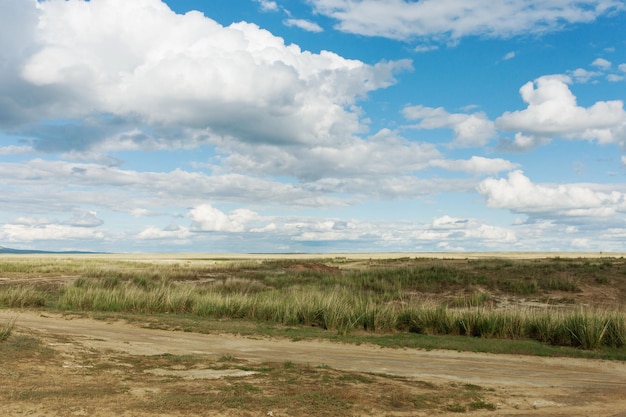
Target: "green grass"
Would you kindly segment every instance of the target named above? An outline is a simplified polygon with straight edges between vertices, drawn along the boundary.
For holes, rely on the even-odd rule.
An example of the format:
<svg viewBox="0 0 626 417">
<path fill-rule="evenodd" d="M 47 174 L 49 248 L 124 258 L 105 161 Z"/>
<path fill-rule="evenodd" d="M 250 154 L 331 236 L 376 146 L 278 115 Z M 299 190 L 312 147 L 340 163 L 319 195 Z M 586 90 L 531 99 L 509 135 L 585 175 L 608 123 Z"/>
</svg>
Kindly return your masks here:
<svg viewBox="0 0 626 417">
<path fill-rule="evenodd" d="M 330 291 L 308 287 L 300 289 L 271 290 L 260 293 L 223 293 L 210 290 L 199 291 L 191 286 L 179 285 L 163 282 L 148 288 L 136 286 L 132 281 L 114 285 L 106 281 L 100 284 L 81 283 L 65 289 L 58 300 L 57 307 L 64 310 L 146 313 L 194 314 L 200 317 L 226 319 L 246 319 L 288 325 L 312 326 L 335 331 L 342 335 L 358 330 L 381 332 L 402 331 L 412 333 L 434 335 L 458 335 L 494 339 L 533 339 L 549 344 L 579 347 L 592 350 L 604 346 L 621 348 L 626 340 L 626 319 L 623 313 L 616 311 L 598 311 L 587 309 L 564 311 L 555 309 L 533 310 L 528 309 L 498 310 L 483 307 L 451 308 L 416 302 L 396 305 L 385 303 L 370 295 L 364 295 L 338 287 Z"/>
<path fill-rule="evenodd" d="M 0 306 L 15 308 L 44 307 L 51 296 L 50 292 L 43 289 L 39 289 L 32 285 L 20 286 L 12 285 L 8 286 L 0 287 Z"/>
<path fill-rule="evenodd" d="M 598 285 L 598 276 L 606 283 L 616 283 L 626 272 L 622 260 L 565 260 L 557 258 L 532 261 L 495 260 L 459 261 L 412 259 L 369 261 L 367 267 L 353 266 L 345 260 L 188 261 L 166 263 L 104 260 L 87 258 L 53 259 L 43 258 L 30 263 L 20 259 L 8 262 L 0 262 L 0 271 L 7 274 L 56 275 L 78 275 L 73 282 L 55 286 L 15 285 L 0 287 L 0 305 L 13 308 L 44 307 L 68 311 L 113 313 L 189 315 L 201 319 L 240 319 L 286 326 L 312 327 L 331 331 L 343 337 L 364 331 L 375 335 L 401 333 L 425 335 L 461 336 L 493 340 L 534 340 L 546 344 L 590 350 L 619 349 L 626 345 L 626 315 L 618 309 L 570 308 L 529 309 L 520 307 L 503 310 L 495 309 L 494 294 L 549 297 L 551 292 L 577 292 L 584 283 Z M 431 298 L 450 293 L 464 294 L 436 302 Z"/>
</svg>

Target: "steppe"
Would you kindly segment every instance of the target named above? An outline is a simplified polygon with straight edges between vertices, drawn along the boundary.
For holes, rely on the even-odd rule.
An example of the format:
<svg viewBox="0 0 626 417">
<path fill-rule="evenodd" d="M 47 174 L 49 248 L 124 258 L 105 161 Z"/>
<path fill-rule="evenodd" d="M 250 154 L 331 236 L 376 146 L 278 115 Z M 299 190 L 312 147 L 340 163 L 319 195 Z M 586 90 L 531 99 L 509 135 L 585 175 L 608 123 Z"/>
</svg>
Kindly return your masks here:
<svg viewBox="0 0 626 417">
<path fill-rule="evenodd" d="M 626 296 L 626 263 L 622 254 L 542 253 L 504 253 L 418 254 L 395 253 L 391 254 L 257 255 L 148 255 L 0 256 L 0 327 L 11 325 L 10 335 L 0 343 L 0 415 L 7 416 L 401 416 L 626 416 L 626 347 L 614 341 L 587 348 L 515 337 L 509 338 L 474 331 L 463 335 L 463 326 L 448 334 L 408 323 L 374 321 L 378 327 L 372 329 L 362 317 L 350 316 L 348 325 L 330 321 L 324 308 L 338 308 L 342 304 L 316 305 L 321 315 L 291 323 L 288 317 L 260 319 L 258 311 L 267 297 L 292 296 L 304 306 L 308 293 L 341 294 L 348 280 L 361 280 L 369 285 L 366 299 L 382 316 L 394 311 L 409 318 L 423 306 L 452 314 L 455 320 L 468 313 L 501 314 L 535 311 L 555 316 L 584 311 L 591 315 L 609 313 L 623 325 Z M 85 297 L 96 290 L 112 296 L 132 289 L 134 295 L 155 294 L 162 298 L 188 289 L 182 308 L 169 299 L 170 307 L 96 307 L 81 297 L 76 305 L 70 295 Z M 395 273 L 411 273 L 403 286 L 387 292 L 362 271 L 377 271 L 389 286 Z M 201 311 L 199 294 L 223 297 L 211 302 L 242 303 L 237 310 Z M 446 283 L 416 283 L 430 271 L 436 271 Z M 361 291 L 362 287 L 349 287 L 347 293 Z"/>
</svg>

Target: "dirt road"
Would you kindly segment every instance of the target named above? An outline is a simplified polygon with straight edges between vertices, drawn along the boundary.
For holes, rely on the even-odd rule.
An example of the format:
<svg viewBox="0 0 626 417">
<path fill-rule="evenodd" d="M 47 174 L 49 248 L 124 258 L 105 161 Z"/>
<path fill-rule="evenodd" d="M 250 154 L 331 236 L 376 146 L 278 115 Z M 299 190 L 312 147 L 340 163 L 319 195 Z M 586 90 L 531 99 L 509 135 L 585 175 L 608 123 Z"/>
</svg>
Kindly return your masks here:
<svg viewBox="0 0 626 417">
<path fill-rule="evenodd" d="M 626 363 L 563 358 L 544 358 L 508 355 L 483 354 L 448 351 L 427 351 L 348 345 L 316 341 L 293 341 L 244 338 L 231 335 L 199 334 L 140 328 L 123 322 L 108 322 L 79 318 L 69 318 L 48 313 L 0 311 L 0 322 L 17 316 L 17 329 L 66 336 L 74 343 L 96 351 L 113 351 L 136 355 L 178 354 L 227 355 L 255 362 L 290 362 L 314 365 L 326 365 L 332 369 L 394 375 L 437 383 L 454 381 L 464 384 L 474 384 L 492 389 L 499 401 L 497 411 L 483 415 L 550 416 L 572 416 L 577 415 L 626 417 Z"/>
</svg>

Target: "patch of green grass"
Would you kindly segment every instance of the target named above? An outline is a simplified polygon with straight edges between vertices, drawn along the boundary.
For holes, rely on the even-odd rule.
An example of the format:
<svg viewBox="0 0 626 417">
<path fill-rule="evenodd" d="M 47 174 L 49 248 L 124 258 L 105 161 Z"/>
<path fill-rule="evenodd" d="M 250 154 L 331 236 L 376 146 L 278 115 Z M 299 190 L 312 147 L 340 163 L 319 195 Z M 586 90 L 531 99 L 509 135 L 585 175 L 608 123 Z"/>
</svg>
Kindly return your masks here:
<svg viewBox="0 0 626 417">
<path fill-rule="evenodd" d="M 495 404 L 487 402 L 481 399 L 481 400 L 474 401 L 469 404 L 469 409 L 472 410 L 479 410 L 481 409 L 493 411 L 497 409 L 496 408 Z"/>
<path fill-rule="evenodd" d="M 217 360 L 220 362 L 236 362 L 237 360 L 235 357 L 229 354 L 227 354 L 220 356 L 221 357 Z"/>
<path fill-rule="evenodd" d="M 461 404 L 458 404 L 454 403 L 456 404 L 451 404 L 445 407 L 445 410 L 450 412 L 459 413 L 465 413 L 467 410 L 465 406 Z"/>
</svg>

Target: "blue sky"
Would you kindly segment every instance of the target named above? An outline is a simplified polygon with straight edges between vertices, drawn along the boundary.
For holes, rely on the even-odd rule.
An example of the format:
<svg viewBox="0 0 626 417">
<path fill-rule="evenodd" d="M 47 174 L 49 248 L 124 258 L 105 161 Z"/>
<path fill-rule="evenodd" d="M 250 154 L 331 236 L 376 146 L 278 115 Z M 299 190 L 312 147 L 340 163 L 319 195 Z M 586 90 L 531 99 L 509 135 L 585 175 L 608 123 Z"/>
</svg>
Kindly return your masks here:
<svg viewBox="0 0 626 417">
<path fill-rule="evenodd" d="M 194 0 L 2 0 L 0 10 L 0 246 L 29 249 L 175 253 L 324 252 L 570 251 L 623 252 L 626 234 L 626 2 L 615 0 L 513 0 L 499 3 L 483 0 L 240 0 L 218 1 Z"/>
</svg>

